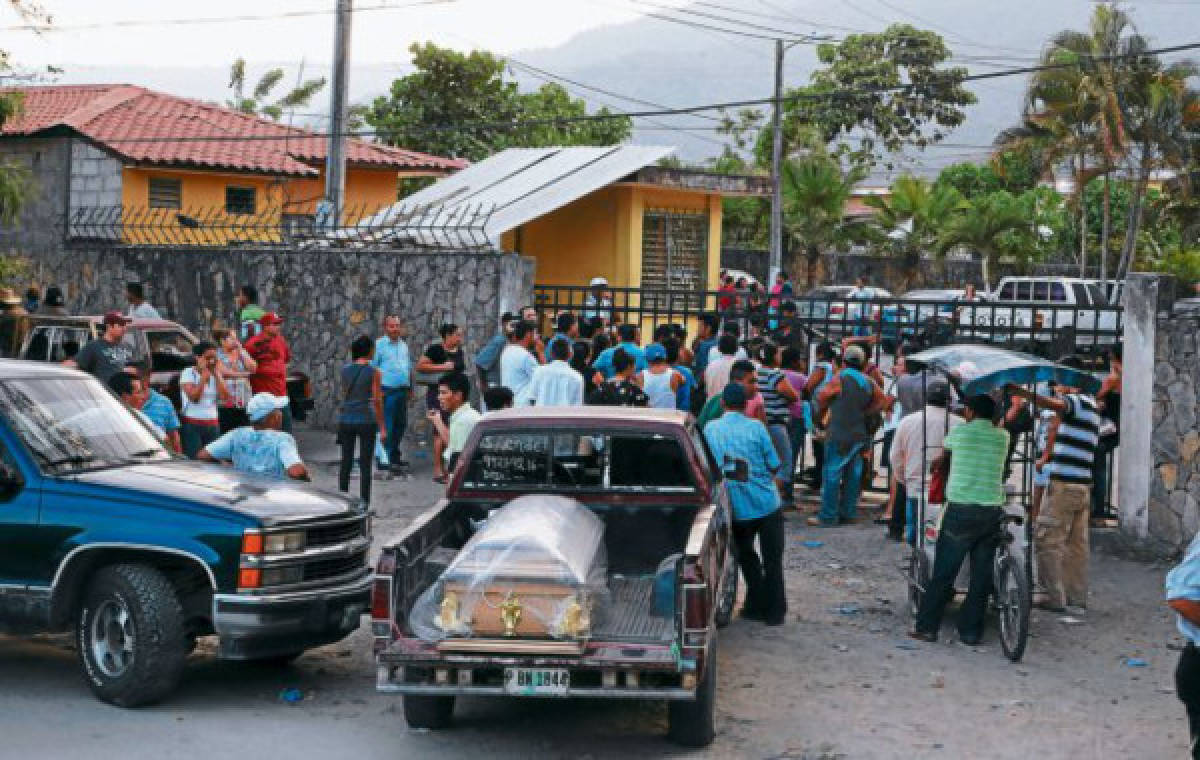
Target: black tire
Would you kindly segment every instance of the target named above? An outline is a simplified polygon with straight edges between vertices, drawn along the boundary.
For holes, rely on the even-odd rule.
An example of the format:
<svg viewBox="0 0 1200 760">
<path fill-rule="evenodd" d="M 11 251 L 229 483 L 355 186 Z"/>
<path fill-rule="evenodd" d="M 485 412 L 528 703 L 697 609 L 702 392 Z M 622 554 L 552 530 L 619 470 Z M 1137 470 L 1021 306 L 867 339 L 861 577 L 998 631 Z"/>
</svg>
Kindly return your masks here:
<svg viewBox="0 0 1200 760">
<path fill-rule="evenodd" d="M 928 563 L 923 550 L 919 548 L 911 548 L 908 569 L 909 601 L 910 612 L 915 621 L 925 590 L 928 586 L 930 575 Z"/>
<path fill-rule="evenodd" d="M 723 628 L 729 625 L 733 618 L 740 574 L 736 558 L 732 555 L 732 545 L 727 553 L 724 576 L 717 600 L 717 605 L 714 614 L 714 620 L 716 625 Z"/>
<path fill-rule="evenodd" d="M 455 696 L 433 696 L 405 694 L 403 698 L 403 708 L 406 721 L 410 728 L 436 730 L 448 728 L 452 724 Z"/>
<path fill-rule="evenodd" d="M 1005 555 L 998 564 L 995 580 L 995 595 L 999 616 L 1000 642 L 1005 655 L 1014 663 L 1022 658 L 1027 643 L 1029 631 L 1031 600 L 1028 582 L 1025 572 L 1011 555 Z"/>
<path fill-rule="evenodd" d="M 714 630 L 705 664 L 705 670 L 694 700 L 673 700 L 668 702 L 668 736 L 674 743 L 687 747 L 704 747 L 711 744 L 715 736 L 715 719 L 717 668 L 718 663 L 716 634 Z"/>
<path fill-rule="evenodd" d="M 133 707 L 159 701 L 175 689 L 180 679 L 188 650 L 188 641 L 182 608 L 174 588 L 163 574 L 150 566 L 123 564 L 103 568 L 96 572 L 86 590 L 76 620 L 76 636 L 81 668 L 92 691 L 100 700 L 122 707 Z"/>
<path fill-rule="evenodd" d="M 258 658 L 253 658 L 246 661 L 251 664 L 267 668 L 282 668 L 290 665 L 303 654 L 305 650 L 298 650 L 298 651 Z"/>
</svg>

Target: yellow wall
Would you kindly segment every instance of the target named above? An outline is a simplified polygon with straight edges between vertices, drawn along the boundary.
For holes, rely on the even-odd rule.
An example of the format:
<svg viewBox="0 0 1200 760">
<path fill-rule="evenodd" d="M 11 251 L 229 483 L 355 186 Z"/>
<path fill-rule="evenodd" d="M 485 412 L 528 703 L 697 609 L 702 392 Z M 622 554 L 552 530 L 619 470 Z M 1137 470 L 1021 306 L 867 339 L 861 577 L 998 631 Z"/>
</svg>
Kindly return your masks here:
<svg viewBox="0 0 1200 760">
<path fill-rule="evenodd" d="M 126 210 L 125 238 L 129 243 L 161 244 L 173 235 L 203 236 L 209 242 L 238 239 L 266 242 L 278 241 L 280 208 L 287 213 L 312 214 L 324 190 L 324 176 L 306 179 L 265 177 L 260 175 L 127 167 L 123 171 L 123 206 Z M 345 212 L 349 223 L 372 214 L 397 201 L 398 180 L 405 175 L 392 170 L 350 168 L 346 171 Z M 151 176 L 181 180 L 181 207 L 180 211 L 148 208 L 148 183 Z M 254 216 L 224 214 L 226 186 L 252 187 L 256 189 L 256 212 Z M 178 213 L 193 214 L 204 221 L 199 231 L 185 230 L 179 226 L 176 217 Z M 237 225 L 247 225 L 247 229 L 237 230 Z"/>
</svg>

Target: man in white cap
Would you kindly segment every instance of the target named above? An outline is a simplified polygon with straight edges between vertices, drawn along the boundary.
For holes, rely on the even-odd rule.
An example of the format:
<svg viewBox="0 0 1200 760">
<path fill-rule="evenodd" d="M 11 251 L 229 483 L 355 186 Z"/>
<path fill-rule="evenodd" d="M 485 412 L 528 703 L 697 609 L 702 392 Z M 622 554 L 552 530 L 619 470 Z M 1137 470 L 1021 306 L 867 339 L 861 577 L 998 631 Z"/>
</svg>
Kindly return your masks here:
<svg viewBox="0 0 1200 760">
<path fill-rule="evenodd" d="M 291 434 L 282 431 L 283 410 L 289 402 L 288 397 L 259 392 L 251 398 L 246 407 L 246 412 L 252 426 L 239 427 L 226 433 L 199 451 L 197 459 L 204 461 L 228 461 L 239 471 L 276 479 L 310 480 L 309 474 L 299 455 L 295 440 Z"/>
<path fill-rule="evenodd" d="M 592 319 L 598 317 L 602 319 L 606 325 L 611 323 L 612 305 L 611 295 L 607 291 L 609 284 L 606 278 L 599 276 L 592 278 L 589 284 L 591 291 L 586 298 L 582 315 L 585 320 Z"/>
</svg>

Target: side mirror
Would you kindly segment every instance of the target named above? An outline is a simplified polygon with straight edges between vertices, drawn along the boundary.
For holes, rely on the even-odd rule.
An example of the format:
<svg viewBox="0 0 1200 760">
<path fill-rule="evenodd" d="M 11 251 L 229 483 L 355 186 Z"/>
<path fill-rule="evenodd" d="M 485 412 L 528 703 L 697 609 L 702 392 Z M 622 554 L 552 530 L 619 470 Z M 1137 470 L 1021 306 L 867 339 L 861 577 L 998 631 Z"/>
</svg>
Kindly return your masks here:
<svg viewBox="0 0 1200 760">
<path fill-rule="evenodd" d="M 749 479 L 749 467 L 748 462 L 744 458 L 734 457 L 726 455 L 722 467 L 723 475 L 725 479 L 737 482 L 747 482 Z"/>
</svg>

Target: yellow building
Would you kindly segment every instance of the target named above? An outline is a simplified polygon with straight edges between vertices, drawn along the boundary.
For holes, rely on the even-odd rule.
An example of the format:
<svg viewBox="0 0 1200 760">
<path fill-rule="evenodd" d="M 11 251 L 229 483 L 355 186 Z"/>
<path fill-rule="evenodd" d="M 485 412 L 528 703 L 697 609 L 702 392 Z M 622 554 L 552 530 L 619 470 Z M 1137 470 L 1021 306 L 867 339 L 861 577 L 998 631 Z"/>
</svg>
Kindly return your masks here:
<svg viewBox="0 0 1200 760">
<path fill-rule="evenodd" d="M 311 228 L 323 193 L 326 137 L 219 106 L 127 85 L 74 85 L 12 88 L 24 101 L 21 113 L 0 128 L 0 152 L 22 156 L 43 186 L 51 180 L 66 185 L 70 236 L 120 238 L 131 243 L 162 244 L 199 235 L 204 242 L 271 240 L 286 231 Z M 355 221 L 397 201 L 400 180 L 413 177 L 444 176 L 465 166 L 462 162 L 353 139 L 348 140 L 343 223 Z M 42 166 L 41 156 L 65 153 L 51 171 Z"/>
</svg>

